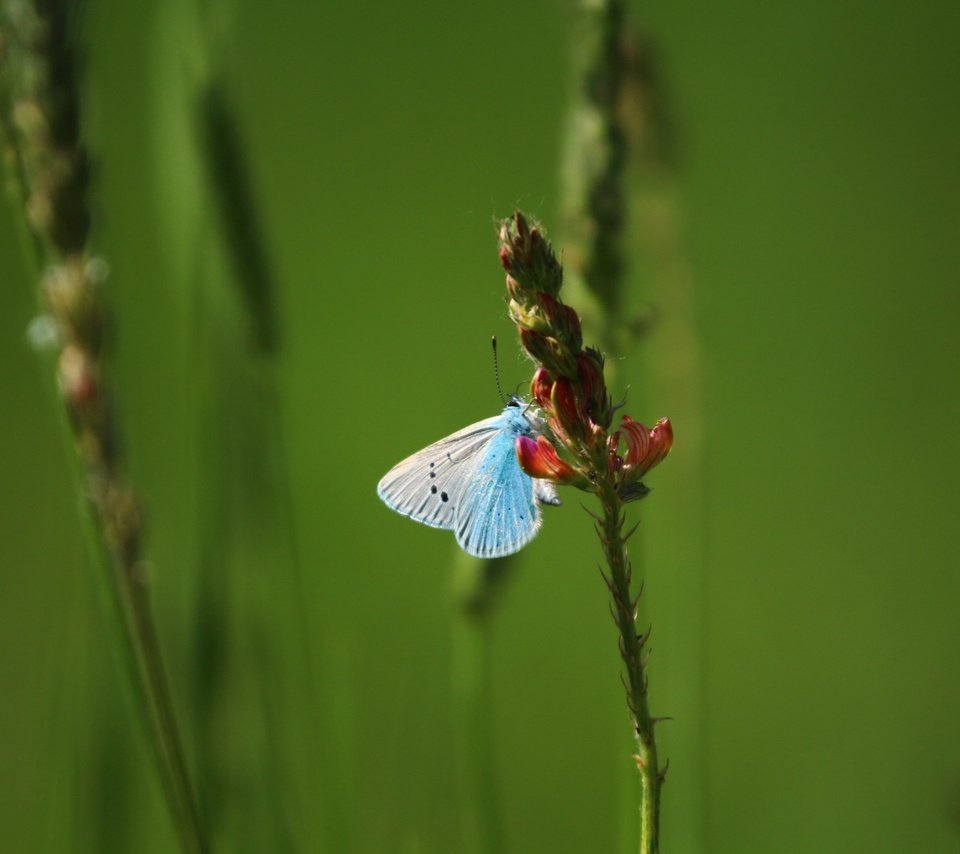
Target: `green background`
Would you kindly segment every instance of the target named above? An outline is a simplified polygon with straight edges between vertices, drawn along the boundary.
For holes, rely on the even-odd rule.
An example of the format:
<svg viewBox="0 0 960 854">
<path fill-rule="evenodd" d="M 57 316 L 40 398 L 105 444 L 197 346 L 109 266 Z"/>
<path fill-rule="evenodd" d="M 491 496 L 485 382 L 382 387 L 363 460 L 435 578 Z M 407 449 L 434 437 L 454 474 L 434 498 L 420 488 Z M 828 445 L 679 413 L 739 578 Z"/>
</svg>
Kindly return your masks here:
<svg viewBox="0 0 960 854">
<path fill-rule="evenodd" d="M 89 3 L 89 132 L 99 183 L 96 244 L 112 268 L 106 291 L 115 317 L 114 371 L 131 478 L 148 505 L 156 613 L 178 704 L 222 850 L 468 852 L 453 702 L 452 538 L 393 515 L 375 497 L 376 480 L 408 452 L 498 410 L 487 339 L 501 337 L 504 386 L 527 382 L 530 370 L 513 345 L 496 254 L 495 221 L 518 205 L 541 219 L 561 247 L 559 173 L 569 80 L 570 8 L 558 3 L 258 4 L 212 7 L 207 24 L 188 3 L 114 3 Z M 747 2 L 646 4 L 635 11 L 658 45 L 675 130 L 686 280 L 696 340 L 670 335 L 674 300 L 636 266 L 631 301 L 663 316 L 635 351 L 616 355 L 618 389 L 637 420 L 671 416 L 677 439 L 672 456 L 648 478 L 654 494 L 630 513 L 643 524 L 635 555 L 652 632 L 651 702 L 670 769 L 664 793 L 664 852 L 960 851 L 960 602 L 957 423 L 960 416 L 960 12 L 954 2 Z M 6 851 L 172 851 L 174 841 L 122 683 L 85 550 L 81 517 L 47 371 L 24 337 L 36 306 L 12 207 L 0 207 L 0 315 L 0 685 L 0 830 Z M 495 764 L 509 852 L 626 850 L 633 805 L 629 733 L 597 543 L 578 495 L 570 494 L 517 564 L 490 627 Z M 197 147 L 192 92 L 217 68 L 237 112 L 277 291 L 282 346 L 276 363 L 253 356 Z M 212 50 L 200 33 L 223 26 Z"/>
</svg>

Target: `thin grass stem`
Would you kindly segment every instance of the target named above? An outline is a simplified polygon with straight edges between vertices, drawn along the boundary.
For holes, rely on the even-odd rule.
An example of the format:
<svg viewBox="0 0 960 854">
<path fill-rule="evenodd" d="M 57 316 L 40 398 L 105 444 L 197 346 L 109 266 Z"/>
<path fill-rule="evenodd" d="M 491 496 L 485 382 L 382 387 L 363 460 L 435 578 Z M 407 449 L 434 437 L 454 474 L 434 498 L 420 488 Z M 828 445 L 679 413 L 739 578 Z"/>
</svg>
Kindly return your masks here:
<svg viewBox="0 0 960 854">
<path fill-rule="evenodd" d="M 150 607 L 143 547 L 143 523 L 138 501 L 121 473 L 119 432 L 105 360 L 106 313 L 102 303 L 103 263 L 90 259 L 90 172 L 87 153 L 81 141 L 75 6 L 61 1 L 31 2 L 7 3 L 0 33 L 2 112 L 11 175 L 19 192 L 19 209 L 33 237 L 32 263 L 39 274 L 41 304 L 55 330 L 56 391 L 65 434 L 71 437 L 75 451 L 71 456 L 89 512 L 88 543 L 116 626 L 117 648 L 124 662 L 127 681 L 156 762 L 157 771 L 182 851 L 199 854 L 209 850 L 193 793 Z"/>
</svg>

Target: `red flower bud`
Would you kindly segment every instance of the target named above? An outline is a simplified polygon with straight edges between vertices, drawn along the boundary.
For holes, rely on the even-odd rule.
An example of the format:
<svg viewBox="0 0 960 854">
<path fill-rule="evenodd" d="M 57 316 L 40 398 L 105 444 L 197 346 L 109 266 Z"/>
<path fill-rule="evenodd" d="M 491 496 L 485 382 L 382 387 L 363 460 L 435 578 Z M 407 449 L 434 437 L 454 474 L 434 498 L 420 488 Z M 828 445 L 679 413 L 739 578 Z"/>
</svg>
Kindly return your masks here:
<svg viewBox="0 0 960 854">
<path fill-rule="evenodd" d="M 580 321 L 575 310 L 559 301 L 556 297 L 546 291 L 537 291 L 536 298 L 540 305 L 542 313 L 552 328 L 551 333 L 564 340 L 566 348 L 572 352 L 578 352 L 582 346 L 582 337 Z"/>
<path fill-rule="evenodd" d="M 570 340 L 569 345 L 571 350 L 575 352 L 579 351 L 582 346 L 582 336 L 581 325 L 579 316 L 575 310 L 568 306 L 563 306 L 564 325 Z"/>
<path fill-rule="evenodd" d="M 603 426 L 608 428 L 610 418 L 609 405 L 605 383 L 602 371 L 602 360 L 598 366 L 599 354 L 595 351 L 589 350 L 576 355 L 577 374 L 586 404 L 587 410 L 592 419 Z"/>
<path fill-rule="evenodd" d="M 535 440 L 527 436 L 519 436 L 516 441 L 516 451 L 519 463 L 523 470 L 532 477 L 567 484 L 579 483 L 583 480 L 582 476 L 566 462 L 560 458 L 551 442 L 544 436 L 540 435 Z"/>
<path fill-rule="evenodd" d="M 543 362 L 551 359 L 551 351 L 547 339 L 542 335 L 529 329 L 520 328 L 520 337 L 522 345 L 536 362 Z"/>
<path fill-rule="evenodd" d="M 537 292 L 536 296 L 542 307 L 545 316 L 552 326 L 556 323 L 563 306 L 556 298 L 549 294 L 544 292 Z"/>
<path fill-rule="evenodd" d="M 552 409 L 555 416 L 562 428 L 565 435 L 582 440 L 585 438 L 588 425 L 575 395 L 572 383 L 565 377 L 559 377 L 553 385 L 551 396 Z"/>
<path fill-rule="evenodd" d="M 553 383 L 553 379 L 549 372 L 542 367 L 538 367 L 531 382 L 531 394 L 536 403 L 543 409 L 550 409 L 552 405 L 551 394 Z"/>
<path fill-rule="evenodd" d="M 522 241 L 526 241 L 526 240 L 530 232 L 524 215 L 519 210 L 515 210 L 513 219 L 515 226 L 517 237 Z"/>
</svg>

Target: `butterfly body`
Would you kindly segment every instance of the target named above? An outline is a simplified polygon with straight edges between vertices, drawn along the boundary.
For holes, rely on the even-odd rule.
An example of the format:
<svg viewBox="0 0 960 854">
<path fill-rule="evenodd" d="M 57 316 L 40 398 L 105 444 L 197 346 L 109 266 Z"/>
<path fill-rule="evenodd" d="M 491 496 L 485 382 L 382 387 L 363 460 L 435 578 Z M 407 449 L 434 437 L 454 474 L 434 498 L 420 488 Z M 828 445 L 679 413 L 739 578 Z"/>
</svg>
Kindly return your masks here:
<svg viewBox="0 0 960 854">
<path fill-rule="evenodd" d="M 383 477 L 377 487 L 378 496 L 392 509 L 425 525 L 454 531 L 458 543 L 468 554 L 485 558 L 500 557 L 517 551 L 534 538 L 541 524 L 540 503 L 560 504 L 552 483 L 531 478 L 519 465 L 515 448 L 517 436 L 537 436 L 542 430 L 542 423 L 515 396 L 501 414 L 469 426 L 433 444 L 402 461 Z"/>
</svg>

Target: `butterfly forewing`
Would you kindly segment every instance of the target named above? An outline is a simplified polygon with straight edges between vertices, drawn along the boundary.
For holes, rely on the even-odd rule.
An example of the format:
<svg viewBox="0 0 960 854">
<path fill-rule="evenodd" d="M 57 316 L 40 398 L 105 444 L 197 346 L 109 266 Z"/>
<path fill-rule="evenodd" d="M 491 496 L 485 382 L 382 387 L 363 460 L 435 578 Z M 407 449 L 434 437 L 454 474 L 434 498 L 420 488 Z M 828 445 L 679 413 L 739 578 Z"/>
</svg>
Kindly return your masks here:
<svg viewBox="0 0 960 854">
<path fill-rule="evenodd" d="M 438 528 L 450 529 L 454 527 L 455 509 L 472 480 L 473 471 L 485 456 L 484 449 L 503 428 L 502 416 L 494 416 L 467 427 L 431 445 L 402 461 L 389 471 L 378 484 L 377 493 L 392 509 L 419 522 Z"/>
</svg>

